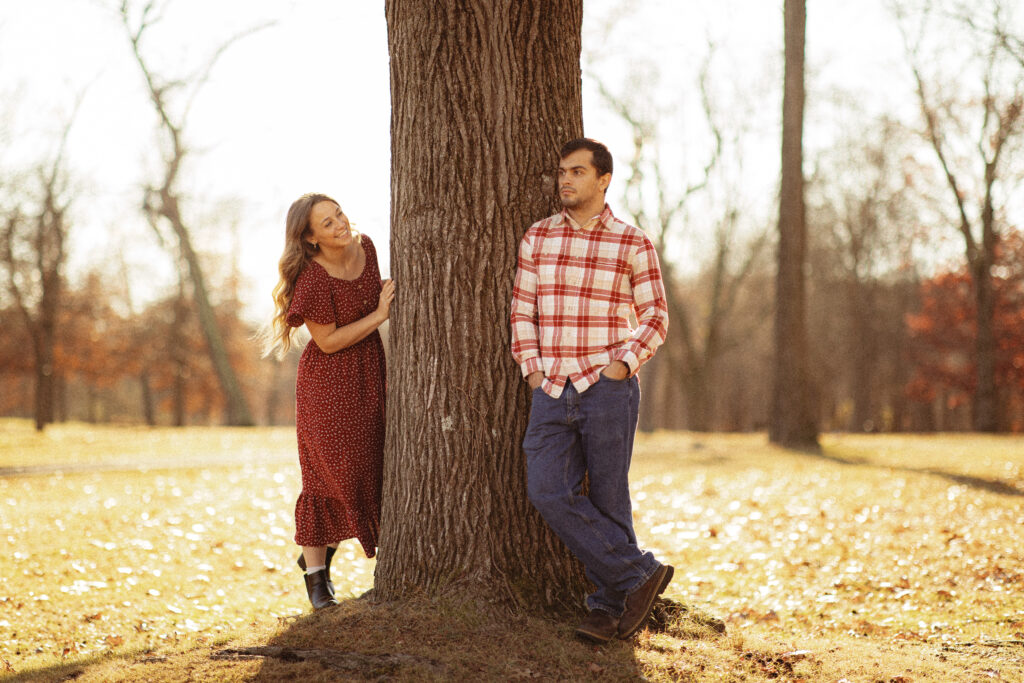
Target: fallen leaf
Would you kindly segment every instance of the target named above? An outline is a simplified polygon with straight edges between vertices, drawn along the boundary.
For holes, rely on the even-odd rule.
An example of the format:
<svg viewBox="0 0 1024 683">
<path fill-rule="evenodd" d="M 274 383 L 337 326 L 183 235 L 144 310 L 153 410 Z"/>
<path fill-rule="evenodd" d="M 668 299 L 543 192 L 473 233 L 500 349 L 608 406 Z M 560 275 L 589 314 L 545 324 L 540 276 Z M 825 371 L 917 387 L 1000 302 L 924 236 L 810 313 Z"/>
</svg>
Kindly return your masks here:
<svg viewBox="0 0 1024 683">
<path fill-rule="evenodd" d="M 780 658 L 786 661 L 796 661 L 801 660 L 813 654 L 813 651 L 807 650 L 796 650 L 784 653 L 779 655 Z"/>
</svg>

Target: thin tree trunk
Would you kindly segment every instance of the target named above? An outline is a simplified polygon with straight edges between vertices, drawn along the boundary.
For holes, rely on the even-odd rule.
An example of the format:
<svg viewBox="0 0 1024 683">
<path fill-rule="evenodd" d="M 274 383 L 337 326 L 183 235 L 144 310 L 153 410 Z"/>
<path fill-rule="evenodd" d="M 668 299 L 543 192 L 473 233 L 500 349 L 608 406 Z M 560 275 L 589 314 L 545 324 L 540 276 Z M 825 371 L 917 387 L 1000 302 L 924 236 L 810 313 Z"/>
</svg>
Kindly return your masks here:
<svg viewBox="0 0 1024 683">
<path fill-rule="evenodd" d="M 855 270 L 851 277 L 849 300 L 851 308 L 852 347 L 849 354 L 853 401 L 852 424 L 847 427 L 852 431 L 863 431 L 877 428 L 872 418 L 874 413 L 873 388 L 875 369 L 874 336 L 871 324 L 872 308 L 869 303 L 865 285 Z"/>
<path fill-rule="evenodd" d="M 283 361 L 271 360 L 271 373 L 265 407 L 264 420 L 266 425 L 271 426 L 277 424 L 278 407 L 281 402 L 282 397 L 281 384 L 283 365 Z"/>
<path fill-rule="evenodd" d="M 639 375 L 639 380 L 643 390 L 644 398 L 640 405 L 638 428 L 641 432 L 650 433 L 661 427 L 662 404 L 659 397 L 664 393 L 662 387 L 665 381 L 665 369 L 663 365 L 663 356 L 659 354 L 648 360 L 641 369 Z"/>
<path fill-rule="evenodd" d="M 161 78 L 151 71 L 141 47 L 143 38 L 159 20 L 160 9 L 154 2 L 142 3 L 134 7 L 132 2 L 124 0 L 119 11 L 132 46 L 133 54 L 145 80 L 152 104 L 168 137 L 168 147 L 165 151 L 165 162 L 163 185 L 158 189 L 148 188 L 143 205 L 156 231 L 155 219 L 158 214 L 168 221 L 175 235 L 181 256 L 186 261 L 201 330 L 207 343 L 209 355 L 225 401 L 225 422 L 234 426 L 251 426 L 253 422 L 247 401 L 232 365 L 209 295 L 199 257 L 192 244 L 191 233 L 180 212 L 178 201 L 180 196 L 174 188 L 187 150 L 183 140 L 183 132 L 187 119 L 188 105 L 179 120 L 175 120 L 168 106 L 168 93 L 185 82 Z M 236 35 L 220 45 L 198 78 L 192 79 L 192 97 L 205 84 L 216 62 L 234 42 L 266 26 L 258 26 Z M 132 19 L 135 9 L 141 10 L 136 21 Z"/>
<path fill-rule="evenodd" d="M 146 424 L 152 426 L 156 426 L 156 418 L 153 394 L 148 371 L 144 369 L 140 373 L 138 378 L 140 386 L 143 415 Z"/>
<path fill-rule="evenodd" d="M 995 300 L 989 264 L 985 263 L 974 269 L 974 283 L 977 312 L 977 335 L 975 347 L 976 365 L 976 389 L 972 409 L 974 430 L 982 432 L 998 432 L 998 414 L 996 396 L 995 369 L 995 355 L 996 343 L 994 330 Z"/>
<path fill-rule="evenodd" d="M 973 430 L 984 432 L 996 432 L 999 428 L 996 377 L 996 341 L 994 328 L 995 314 L 995 295 L 992 277 L 992 267 L 994 263 L 997 239 L 992 191 L 996 178 L 996 161 L 987 161 L 985 174 L 986 192 L 981 218 L 982 235 L 980 249 L 975 254 L 970 265 L 973 277 L 977 309 L 976 366 L 976 388 L 972 409 Z"/>
<path fill-rule="evenodd" d="M 706 368 L 701 364 L 688 369 L 683 379 L 683 384 L 686 396 L 687 430 L 699 432 L 706 432 L 711 430 L 710 424 L 711 420 L 711 407 Z"/>
<path fill-rule="evenodd" d="M 771 441 L 785 446 L 812 447 L 817 446 L 817 426 L 810 409 L 810 397 L 805 315 L 805 277 L 804 273 L 806 232 L 802 162 L 802 142 L 804 99 L 804 54 L 806 15 L 805 0 L 785 0 L 785 76 L 783 104 L 782 166 L 779 225 L 778 266 L 776 285 L 775 336 L 775 361 L 769 431 Z"/>
<path fill-rule="evenodd" d="M 178 209 L 177 198 L 165 190 L 161 195 L 160 213 L 168 220 L 175 234 L 184 260 L 188 267 L 188 273 L 200 326 L 207 344 L 211 362 L 225 398 L 226 424 L 234 426 L 250 426 L 254 424 L 245 396 L 232 365 L 209 295 L 199 258 L 192 245 L 190 233 L 184 224 Z"/>
<path fill-rule="evenodd" d="M 509 313 L 519 240 L 529 225 L 555 211 L 555 171 L 560 143 L 582 134 L 580 53 L 582 0 L 449 0 L 431 2 L 387 0 L 392 103 L 391 267 L 399 290 L 390 323 L 389 388 L 380 555 L 375 577 L 376 594 L 387 600 L 421 590 L 434 593 L 457 587 L 465 593 L 507 597 L 531 607 L 578 606 L 586 585 L 580 567 L 528 503 L 521 443 L 528 416 L 528 389 L 510 355 Z"/>
<path fill-rule="evenodd" d="M 179 427 L 185 426 L 187 419 L 186 397 L 187 387 L 186 377 L 187 364 L 186 338 L 183 331 L 187 318 L 186 303 L 183 284 L 179 276 L 179 295 L 174 304 L 174 317 L 170 336 L 172 364 L 174 369 L 174 374 L 172 386 L 172 425 Z"/>
<path fill-rule="evenodd" d="M 46 425 L 53 422 L 54 375 L 53 358 L 53 347 L 40 349 L 36 356 L 35 379 L 35 427 L 37 431 L 42 431 Z M 44 340 L 43 345 L 47 345 Z"/>
</svg>

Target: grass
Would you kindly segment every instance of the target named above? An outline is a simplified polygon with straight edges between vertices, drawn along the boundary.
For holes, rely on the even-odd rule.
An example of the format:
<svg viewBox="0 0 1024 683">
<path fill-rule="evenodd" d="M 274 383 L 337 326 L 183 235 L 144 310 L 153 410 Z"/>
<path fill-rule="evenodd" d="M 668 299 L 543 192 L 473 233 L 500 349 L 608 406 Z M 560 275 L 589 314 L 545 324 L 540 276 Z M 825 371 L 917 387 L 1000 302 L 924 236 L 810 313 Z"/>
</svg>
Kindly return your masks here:
<svg viewBox="0 0 1024 683">
<path fill-rule="evenodd" d="M 244 680 L 392 678 L 396 680 L 569 680 L 898 682 L 1024 680 L 1024 442 L 1019 437 L 826 435 L 821 454 L 801 454 L 770 447 L 762 435 L 641 434 L 631 474 L 638 538 L 678 570 L 667 596 L 726 620 L 728 633 L 718 637 L 679 618 L 663 633 L 644 632 L 633 641 L 595 648 L 572 640 L 572 624 L 504 612 L 447 598 L 383 606 L 354 598 L 372 585 L 373 561 L 364 559 L 354 541 L 342 545 L 332 574 L 345 602 L 333 611 L 311 614 L 295 562 L 292 511 L 299 484 L 291 429 L 149 429 L 66 425 L 36 435 L 27 422 L 0 421 L 0 675 L 11 680 Z"/>
</svg>

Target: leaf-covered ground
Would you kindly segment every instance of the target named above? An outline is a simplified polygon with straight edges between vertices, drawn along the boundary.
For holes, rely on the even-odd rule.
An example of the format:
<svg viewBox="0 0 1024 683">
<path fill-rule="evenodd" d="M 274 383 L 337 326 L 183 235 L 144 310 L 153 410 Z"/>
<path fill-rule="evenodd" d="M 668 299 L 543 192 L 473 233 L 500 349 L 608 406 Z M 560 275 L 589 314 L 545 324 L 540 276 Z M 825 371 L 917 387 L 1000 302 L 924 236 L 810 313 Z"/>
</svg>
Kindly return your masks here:
<svg viewBox="0 0 1024 683">
<path fill-rule="evenodd" d="M 339 593 L 353 597 L 331 613 L 310 614 L 295 557 L 292 511 L 299 484 L 291 429 L 153 429 L 56 426 L 37 436 L 25 421 L 0 421 L 0 674 L 15 680 L 240 680 L 393 678 L 397 680 L 460 679 L 759 681 L 1024 681 L 1024 442 L 1019 437 L 826 435 L 819 455 L 773 449 L 762 436 L 667 433 L 639 437 L 632 475 L 638 537 L 677 570 L 667 596 L 726 621 L 727 635 L 700 634 L 683 618 L 663 632 L 599 648 L 573 641 L 570 624 L 518 615 L 482 614 L 466 606 L 426 601 L 400 608 L 353 599 L 372 585 L 373 562 L 362 557 L 354 541 L 342 545 L 333 573 Z"/>
</svg>

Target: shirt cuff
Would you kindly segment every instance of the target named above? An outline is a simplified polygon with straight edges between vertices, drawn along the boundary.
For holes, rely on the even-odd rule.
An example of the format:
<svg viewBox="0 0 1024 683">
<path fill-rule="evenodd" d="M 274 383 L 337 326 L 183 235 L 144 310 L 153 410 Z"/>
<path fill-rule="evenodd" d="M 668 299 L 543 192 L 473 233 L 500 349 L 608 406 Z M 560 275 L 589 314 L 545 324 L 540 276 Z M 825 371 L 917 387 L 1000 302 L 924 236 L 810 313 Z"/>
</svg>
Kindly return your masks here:
<svg viewBox="0 0 1024 683">
<path fill-rule="evenodd" d="M 623 348 L 616 351 L 612 358 L 613 361 L 617 360 L 623 362 L 628 368 L 630 377 L 635 375 L 640 365 L 639 359 L 633 352 Z"/>
<path fill-rule="evenodd" d="M 542 363 L 540 357 L 534 357 L 527 359 L 521 363 L 521 367 L 523 376 L 525 378 L 534 372 L 543 370 Z"/>
</svg>

